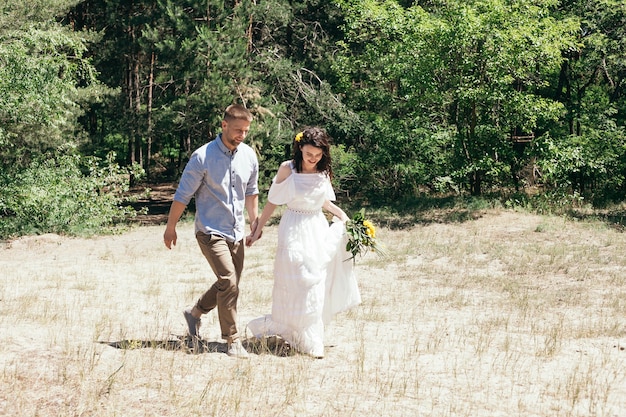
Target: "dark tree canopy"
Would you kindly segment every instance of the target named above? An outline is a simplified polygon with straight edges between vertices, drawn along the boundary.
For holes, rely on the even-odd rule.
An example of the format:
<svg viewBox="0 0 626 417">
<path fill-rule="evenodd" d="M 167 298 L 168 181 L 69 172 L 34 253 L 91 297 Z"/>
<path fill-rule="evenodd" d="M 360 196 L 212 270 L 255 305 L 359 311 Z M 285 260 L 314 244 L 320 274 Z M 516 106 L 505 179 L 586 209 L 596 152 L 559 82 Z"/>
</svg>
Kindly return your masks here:
<svg viewBox="0 0 626 417">
<path fill-rule="evenodd" d="M 494 192 L 524 192 L 533 187 L 534 193 L 573 196 L 598 205 L 624 200 L 626 189 L 626 148 L 625 143 L 626 9 L 613 0 L 570 1 L 492 0 L 471 1 L 317 0 L 300 2 L 283 0 L 133 0 L 28 0 L 0 6 L 0 152 L 3 184 L 16 184 L 17 173 L 34 163 L 34 154 L 76 154 L 83 173 L 89 173 L 83 158 L 95 158 L 99 165 L 127 169 L 130 183 L 143 171 L 149 181 L 176 180 L 191 150 L 218 134 L 222 109 L 234 102 L 244 104 L 256 115 L 248 141 L 258 152 L 262 167 L 262 186 L 266 188 L 280 161 L 289 156 L 291 139 L 303 126 L 318 125 L 327 129 L 335 141 L 335 185 L 341 195 L 376 203 L 395 202 L 438 193 L 482 195 Z M 9 217 L 20 211 L 3 196 L 0 209 Z"/>
</svg>

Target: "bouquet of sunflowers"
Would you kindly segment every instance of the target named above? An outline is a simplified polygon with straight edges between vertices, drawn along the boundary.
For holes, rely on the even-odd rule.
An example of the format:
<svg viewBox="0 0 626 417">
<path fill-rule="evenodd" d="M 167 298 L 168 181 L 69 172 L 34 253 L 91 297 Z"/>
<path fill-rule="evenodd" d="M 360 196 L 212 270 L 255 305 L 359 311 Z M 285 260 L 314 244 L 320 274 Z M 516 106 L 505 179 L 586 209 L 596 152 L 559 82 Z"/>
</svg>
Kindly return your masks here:
<svg viewBox="0 0 626 417">
<path fill-rule="evenodd" d="M 346 250 L 352 254 L 351 258 L 354 262 L 357 255 L 363 256 L 369 249 L 371 249 L 380 255 L 384 255 L 384 252 L 380 246 L 376 243 L 376 231 L 373 223 L 365 218 L 365 209 L 362 209 L 354 214 L 352 218 L 346 222 L 346 231 L 348 235 L 348 242 L 346 245 Z"/>
</svg>

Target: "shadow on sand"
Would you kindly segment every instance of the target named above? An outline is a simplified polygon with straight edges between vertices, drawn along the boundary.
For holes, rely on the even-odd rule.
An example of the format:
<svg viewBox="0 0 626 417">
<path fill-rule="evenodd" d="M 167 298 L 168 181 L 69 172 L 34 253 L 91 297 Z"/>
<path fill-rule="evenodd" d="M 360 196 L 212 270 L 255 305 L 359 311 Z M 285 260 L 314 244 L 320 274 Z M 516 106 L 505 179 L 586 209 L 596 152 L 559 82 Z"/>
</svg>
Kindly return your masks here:
<svg viewBox="0 0 626 417">
<path fill-rule="evenodd" d="M 176 336 L 174 338 L 159 340 L 126 339 L 118 341 L 99 341 L 98 343 L 107 345 L 116 349 L 128 350 L 143 349 L 161 349 L 171 351 L 183 351 L 191 354 L 214 353 L 221 353 L 226 354 L 228 349 L 227 343 L 223 342 L 210 341 L 199 339 L 193 339 L 188 336 Z M 263 339 L 253 338 L 242 340 L 243 347 L 250 353 L 259 355 L 264 354 L 270 354 L 281 357 L 293 356 L 295 352 L 286 341 L 279 337 L 273 336 L 262 338 Z"/>
</svg>

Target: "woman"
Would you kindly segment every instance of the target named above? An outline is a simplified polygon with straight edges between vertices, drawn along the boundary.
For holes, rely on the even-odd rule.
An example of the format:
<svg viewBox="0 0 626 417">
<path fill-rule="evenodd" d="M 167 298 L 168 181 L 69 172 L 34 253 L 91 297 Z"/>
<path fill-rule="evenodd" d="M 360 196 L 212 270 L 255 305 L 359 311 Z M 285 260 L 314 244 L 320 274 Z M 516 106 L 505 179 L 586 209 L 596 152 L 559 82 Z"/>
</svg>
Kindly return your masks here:
<svg viewBox="0 0 626 417">
<path fill-rule="evenodd" d="M 330 180 L 332 176 L 330 148 L 330 139 L 324 130 L 312 126 L 295 136 L 293 159 L 281 164 L 270 188 L 267 202 L 252 235 L 247 239 L 250 245 L 260 238 L 264 226 L 278 205 L 286 204 L 287 208 L 282 215 L 278 231 L 278 243 L 274 266 L 274 280 L 271 314 L 251 321 L 248 325 L 255 337 L 279 335 L 298 351 L 321 359 L 324 355 L 324 327 L 335 314 L 361 303 L 360 295 L 352 270 L 350 255 L 345 249 L 347 238 L 344 224 L 348 217 L 345 212 L 331 202 L 336 198 Z M 338 220 L 330 227 L 322 209 L 332 213 Z"/>
</svg>

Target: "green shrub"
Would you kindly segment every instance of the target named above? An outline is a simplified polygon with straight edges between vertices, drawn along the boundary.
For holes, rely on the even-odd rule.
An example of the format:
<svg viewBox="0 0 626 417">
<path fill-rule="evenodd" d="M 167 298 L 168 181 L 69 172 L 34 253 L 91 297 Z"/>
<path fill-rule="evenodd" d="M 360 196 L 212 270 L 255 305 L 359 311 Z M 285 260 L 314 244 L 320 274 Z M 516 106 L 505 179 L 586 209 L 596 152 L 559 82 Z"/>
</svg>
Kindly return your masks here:
<svg viewBox="0 0 626 417">
<path fill-rule="evenodd" d="M 27 168 L 14 172 L 7 170 L 0 173 L 0 238 L 5 238 L 29 234 L 56 233 L 74 235 L 87 235 L 103 232 L 109 227 L 136 215 L 133 209 L 124 205 L 124 192 L 128 190 L 130 172 L 121 168 L 113 162 L 115 155 L 111 153 L 106 160 L 72 154 L 45 155 L 34 160 Z"/>
</svg>

